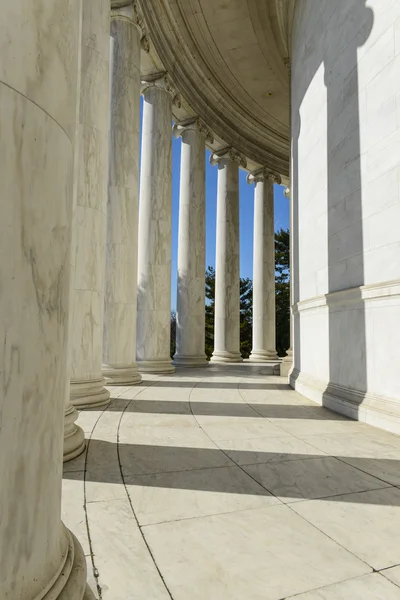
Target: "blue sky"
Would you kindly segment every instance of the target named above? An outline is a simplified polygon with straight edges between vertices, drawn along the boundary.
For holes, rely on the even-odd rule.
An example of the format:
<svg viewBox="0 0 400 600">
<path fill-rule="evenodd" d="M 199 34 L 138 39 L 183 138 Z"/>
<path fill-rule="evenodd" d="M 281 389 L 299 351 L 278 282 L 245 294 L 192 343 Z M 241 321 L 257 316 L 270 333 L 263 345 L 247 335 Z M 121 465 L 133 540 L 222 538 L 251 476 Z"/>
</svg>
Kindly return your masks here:
<svg viewBox="0 0 400 600">
<path fill-rule="evenodd" d="M 253 204 L 254 186 L 247 185 L 246 178 L 247 173 L 240 169 L 239 173 L 240 199 L 240 276 L 252 278 L 253 244 L 253 219 L 254 215 Z M 179 185 L 181 140 L 172 137 L 172 246 L 171 293 L 171 310 L 176 310 L 177 278 L 178 226 L 179 210 Z M 209 160 L 210 152 L 206 151 L 206 266 L 215 266 L 216 222 L 217 178 L 218 168 L 210 165 Z M 275 224 L 275 230 L 289 227 L 289 201 L 283 194 L 284 187 L 274 184 Z M 141 98 L 140 107 L 141 114 L 140 123 L 142 120 L 143 98 Z"/>
<path fill-rule="evenodd" d="M 253 201 L 254 187 L 246 183 L 246 174 L 243 170 L 239 170 L 240 202 L 240 271 L 241 277 L 252 277 L 253 245 Z M 179 192 L 180 152 L 181 144 L 180 139 L 173 138 L 172 159 L 173 168 L 172 175 L 172 264 L 171 309 L 176 310 L 177 266 L 178 225 L 179 209 Z M 209 159 L 210 152 L 206 151 L 206 266 L 215 266 L 216 220 L 217 178 L 218 168 L 210 166 Z M 275 230 L 289 227 L 289 201 L 283 194 L 284 187 L 274 184 L 275 224 Z"/>
</svg>

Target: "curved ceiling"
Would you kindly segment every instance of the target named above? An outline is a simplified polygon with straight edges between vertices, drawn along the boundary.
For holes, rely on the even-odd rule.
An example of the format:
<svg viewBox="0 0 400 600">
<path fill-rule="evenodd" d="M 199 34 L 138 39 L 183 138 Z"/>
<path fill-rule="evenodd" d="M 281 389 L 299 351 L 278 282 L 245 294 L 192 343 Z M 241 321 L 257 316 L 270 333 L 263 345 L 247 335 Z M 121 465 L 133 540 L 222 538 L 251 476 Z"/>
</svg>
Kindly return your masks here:
<svg viewBox="0 0 400 600">
<path fill-rule="evenodd" d="M 216 146 L 233 146 L 248 157 L 249 167 L 266 166 L 287 177 L 289 168 L 289 78 L 288 69 L 290 33 L 295 0 L 142 0 L 139 7 L 150 42 L 150 53 L 142 58 L 142 74 L 163 70 L 168 72 L 183 100 L 181 109 L 174 109 L 175 117 L 179 119 L 194 115 L 201 117 L 213 131 L 216 138 Z"/>
</svg>

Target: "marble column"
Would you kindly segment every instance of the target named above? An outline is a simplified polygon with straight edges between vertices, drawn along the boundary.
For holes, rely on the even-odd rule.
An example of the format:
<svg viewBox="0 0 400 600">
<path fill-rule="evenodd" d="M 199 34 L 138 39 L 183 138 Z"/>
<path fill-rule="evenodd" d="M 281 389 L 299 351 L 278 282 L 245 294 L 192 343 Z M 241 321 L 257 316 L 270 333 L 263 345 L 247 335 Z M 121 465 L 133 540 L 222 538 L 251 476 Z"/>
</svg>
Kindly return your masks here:
<svg viewBox="0 0 400 600">
<path fill-rule="evenodd" d="M 31 0 L 3 3 L 1 16 L 2 48 L 0 55 L 0 178 L 2 190 L 0 228 L 0 429 L 0 559 L 1 599 L 83 599 L 86 586 L 86 564 L 82 547 L 60 520 L 64 414 L 69 386 L 68 351 L 74 140 L 75 136 L 80 10 L 80 1 L 66 0 L 59 6 L 53 2 L 40 2 L 40 8 Z"/>
<path fill-rule="evenodd" d="M 105 380 L 102 374 L 102 344 L 104 287 L 108 149 L 109 64 L 109 0 L 84 0 L 83 5 L 80 100 L 75 171 L 77 184 L 74 226 L 72 319 L 71 324 L 71 383 L 70 394 L 72 404 L 80 409 L 103 406 L 109 402 L 109 392 L 104 388 Z"/>
<path fill-rule="evenodd" d="M 213 138 L 210 131 L 199 118 L 175 124 L 173 130 L 174 136 L 182 138 L 181 151 L 178 256 L 177 308 L 176 319 L 176 351 L 173 362 L 178 366 L 195 367 L 207 366 L 208 362 L 205 353 L 205 189 L 205 140 L 212 142 Z"/>
<path fill-rule="evenodd" d="M 172 138 L 171 133 L 172 109 L 175 93 L 167 74 L 158 74 L 142 81 L 143 111 L 139 222 L 138 281 L 137 354 L 137 358 L 140 371 L 156 373 L 173 372 L 170 354 L 170 323 L 172 194 L 171 184 L 172 176 Z"/>
<path fill-rule="evenodd" d="M 265 361 L 277 359 L 276 344 L 275 284 L 275 242 L 274 219 L 274 200 L 273 183 L 280 183 L 280 176 L 265 169 L 261 169 L 253 173 L 250 173 L 247 178 L 248 184 L 255 184 L 254 195 L 253 282 L 252 350 L 249 360 L 256 361 Z"/>
<path fill-rule="evenodd" d="M 293 287 L 292 283 L 293 253 L 292 232 L 293 230 L 292 225 L 293 221 L 292 216 L 292 204 L 290 194 L 290 189 L 288 186 L 284 191 L 284 195 L 289 199 L 290 207 L 290 346 L 285 357 L 283 357 L 280 367 L 280 375 L 284 377 L 288 377 L 292 371 L 293 365 L 293 336 L 294 332 L 293 323 Z"/>
<path fill-rule="evenodd" d="M 242 361 L 240 350 L 240 256 L 239 233 L 239 197 L 238 166 L 246 168 L 246 159 L 232 148 L 227 148 L 212 154 L 210 161 L 213 166 L 218 165 L 217 223 L 216 242 L 215 312 L 214 335 L 214 351 L 210 361 L 221 363 Z"/>
<path fill-rule="evenodd" d="M 137 269 L 138 217 L 139 137 L 140 133 L 140 43 L 142 34 L 134 8 L 130 5 L 112 10 L 111 19 L 112 59 L 110 122 L 108 212 L 106 269 L 103 366 L 103 374 L 111 384 L 130 385 L 140 383 L 141 379 L 136 362 Z"/>
</svg>

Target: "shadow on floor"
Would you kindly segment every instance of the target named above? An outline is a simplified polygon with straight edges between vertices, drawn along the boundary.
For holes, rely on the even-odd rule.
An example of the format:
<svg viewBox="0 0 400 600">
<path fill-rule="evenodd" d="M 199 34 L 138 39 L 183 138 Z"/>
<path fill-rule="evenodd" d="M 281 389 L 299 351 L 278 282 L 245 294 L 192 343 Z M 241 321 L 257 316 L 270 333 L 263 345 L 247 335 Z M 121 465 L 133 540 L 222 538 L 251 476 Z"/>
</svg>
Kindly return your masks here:
<svg viewBox="0 0 400 600">
<path fill-rule="evenodd" d="M 256 382 L 252 383 L 248 381 L 244 382 L 224 382 L 213 381 L 211 376 L 207 381 L 201 381 L 198 383 L 194 383 L 190 381 L 183 381 L 179 379 L 164 380 L 158 381 L 144 379 L 140 385 L 152 387 L 171 388 L 169 387 L 178 388 L 209 389 L 211 390 L 216 389 L 249 390 L 261 390 L 288 391 L 292 391 L 292 388 L 286 383 L 272 383 Z"/>
<path fill-rule="evenodd" d="M 224 449 L 223 442 L 219 442 L 222 449 L 131 444 L 119 443 L 118 450 L 115 442 L 91 439 L 89 443 L 85 477 L 86 482 L 102 482 L 122 485 L 122 474 L 126 483 L 133 486 L 193 490 L 222 493 L 273 495 L 283 498 L 315 499 L 329 497 L 332 501 L 400 506 L 400 489 L 392 487 L 393 483 L 400 485 L 400 459 L 362 458 L 351 456 L 339 458 L 318 454 L 248 451 Z M 64 479 L 83 480 L 83 471 L 65 472 Z M 270 437 L 269 441 L 272 445 L 276 440 Z M 390 492 L 383 488 L 392 488 Z M 259 484 L 255 490 L 254 483 Z"/>
<path fill-rule="evenodd" d="M 108 411 L 115 412 L 127 412 L 145 414 L 166 414 L 204 416 L 239 417 L 247 418 L 296 419 L 309 419 L 343 421 L 354 422 L 342 415 L 320 406 L 308 405 L 270 404 L 249 404 L 241 403 L 193 402 L 170 400 L 130 400 L 126 408 L 126 400 L 118 398 L 110 404 Z"/>
</svg>

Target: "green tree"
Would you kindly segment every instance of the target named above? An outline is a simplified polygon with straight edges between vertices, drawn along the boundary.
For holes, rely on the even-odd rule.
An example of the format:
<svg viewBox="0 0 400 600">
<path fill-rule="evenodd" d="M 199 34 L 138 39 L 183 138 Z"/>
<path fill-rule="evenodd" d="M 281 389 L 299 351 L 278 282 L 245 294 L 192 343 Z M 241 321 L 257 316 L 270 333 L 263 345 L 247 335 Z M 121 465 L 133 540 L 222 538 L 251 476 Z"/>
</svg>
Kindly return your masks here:
<svg viewBox="0 0 400 600">
<path fill-rule="evenodd" d="M 205 352 L 208 359 L 211 357 L 214 347 L 214 312 L 215 290 L 215 268 L 208 266 L 205 277 L 205 287 L 206 285 L 205 293 L 206 297 L 205 316 Z"/>
<path fill-rule="evenodd" d="M 248 358 L 251 350 L 252 340 L 252 281 L 248 278 L 240 278 L 240 345 L 242 356 Z M 215 268 L 208 266 L 205 277 L 206 285 L 206 304 L 205 309 L 206 315 L 205 338 L 205 349 L 207 357 L 210 358 L 214 348 L 214 315 L 215 293 Z"/>
<path fill-rule="evenodd" d="M 243 358 L 249 358 L 252 347 L 252 317 L 253 289 L 252 280 L 248 278 L 241 278 L 240 281 L 240 350 Z"/>
<path fill-rule="evenodd" d="M 176 350 L 176 313 L 175 311 L 171 311 L 170 316 L 170 355 L 172 359 L 174 355 Z"/>
<path fill-rule="evenodd" d="M 286 351 L 290 345 L 290 241 L 289 230 L 285 230 L 281 228 L 275 235 L 275 279 L 276 301 L 276 348 L 279 356 L 286 356 Z"/>
</svg>

